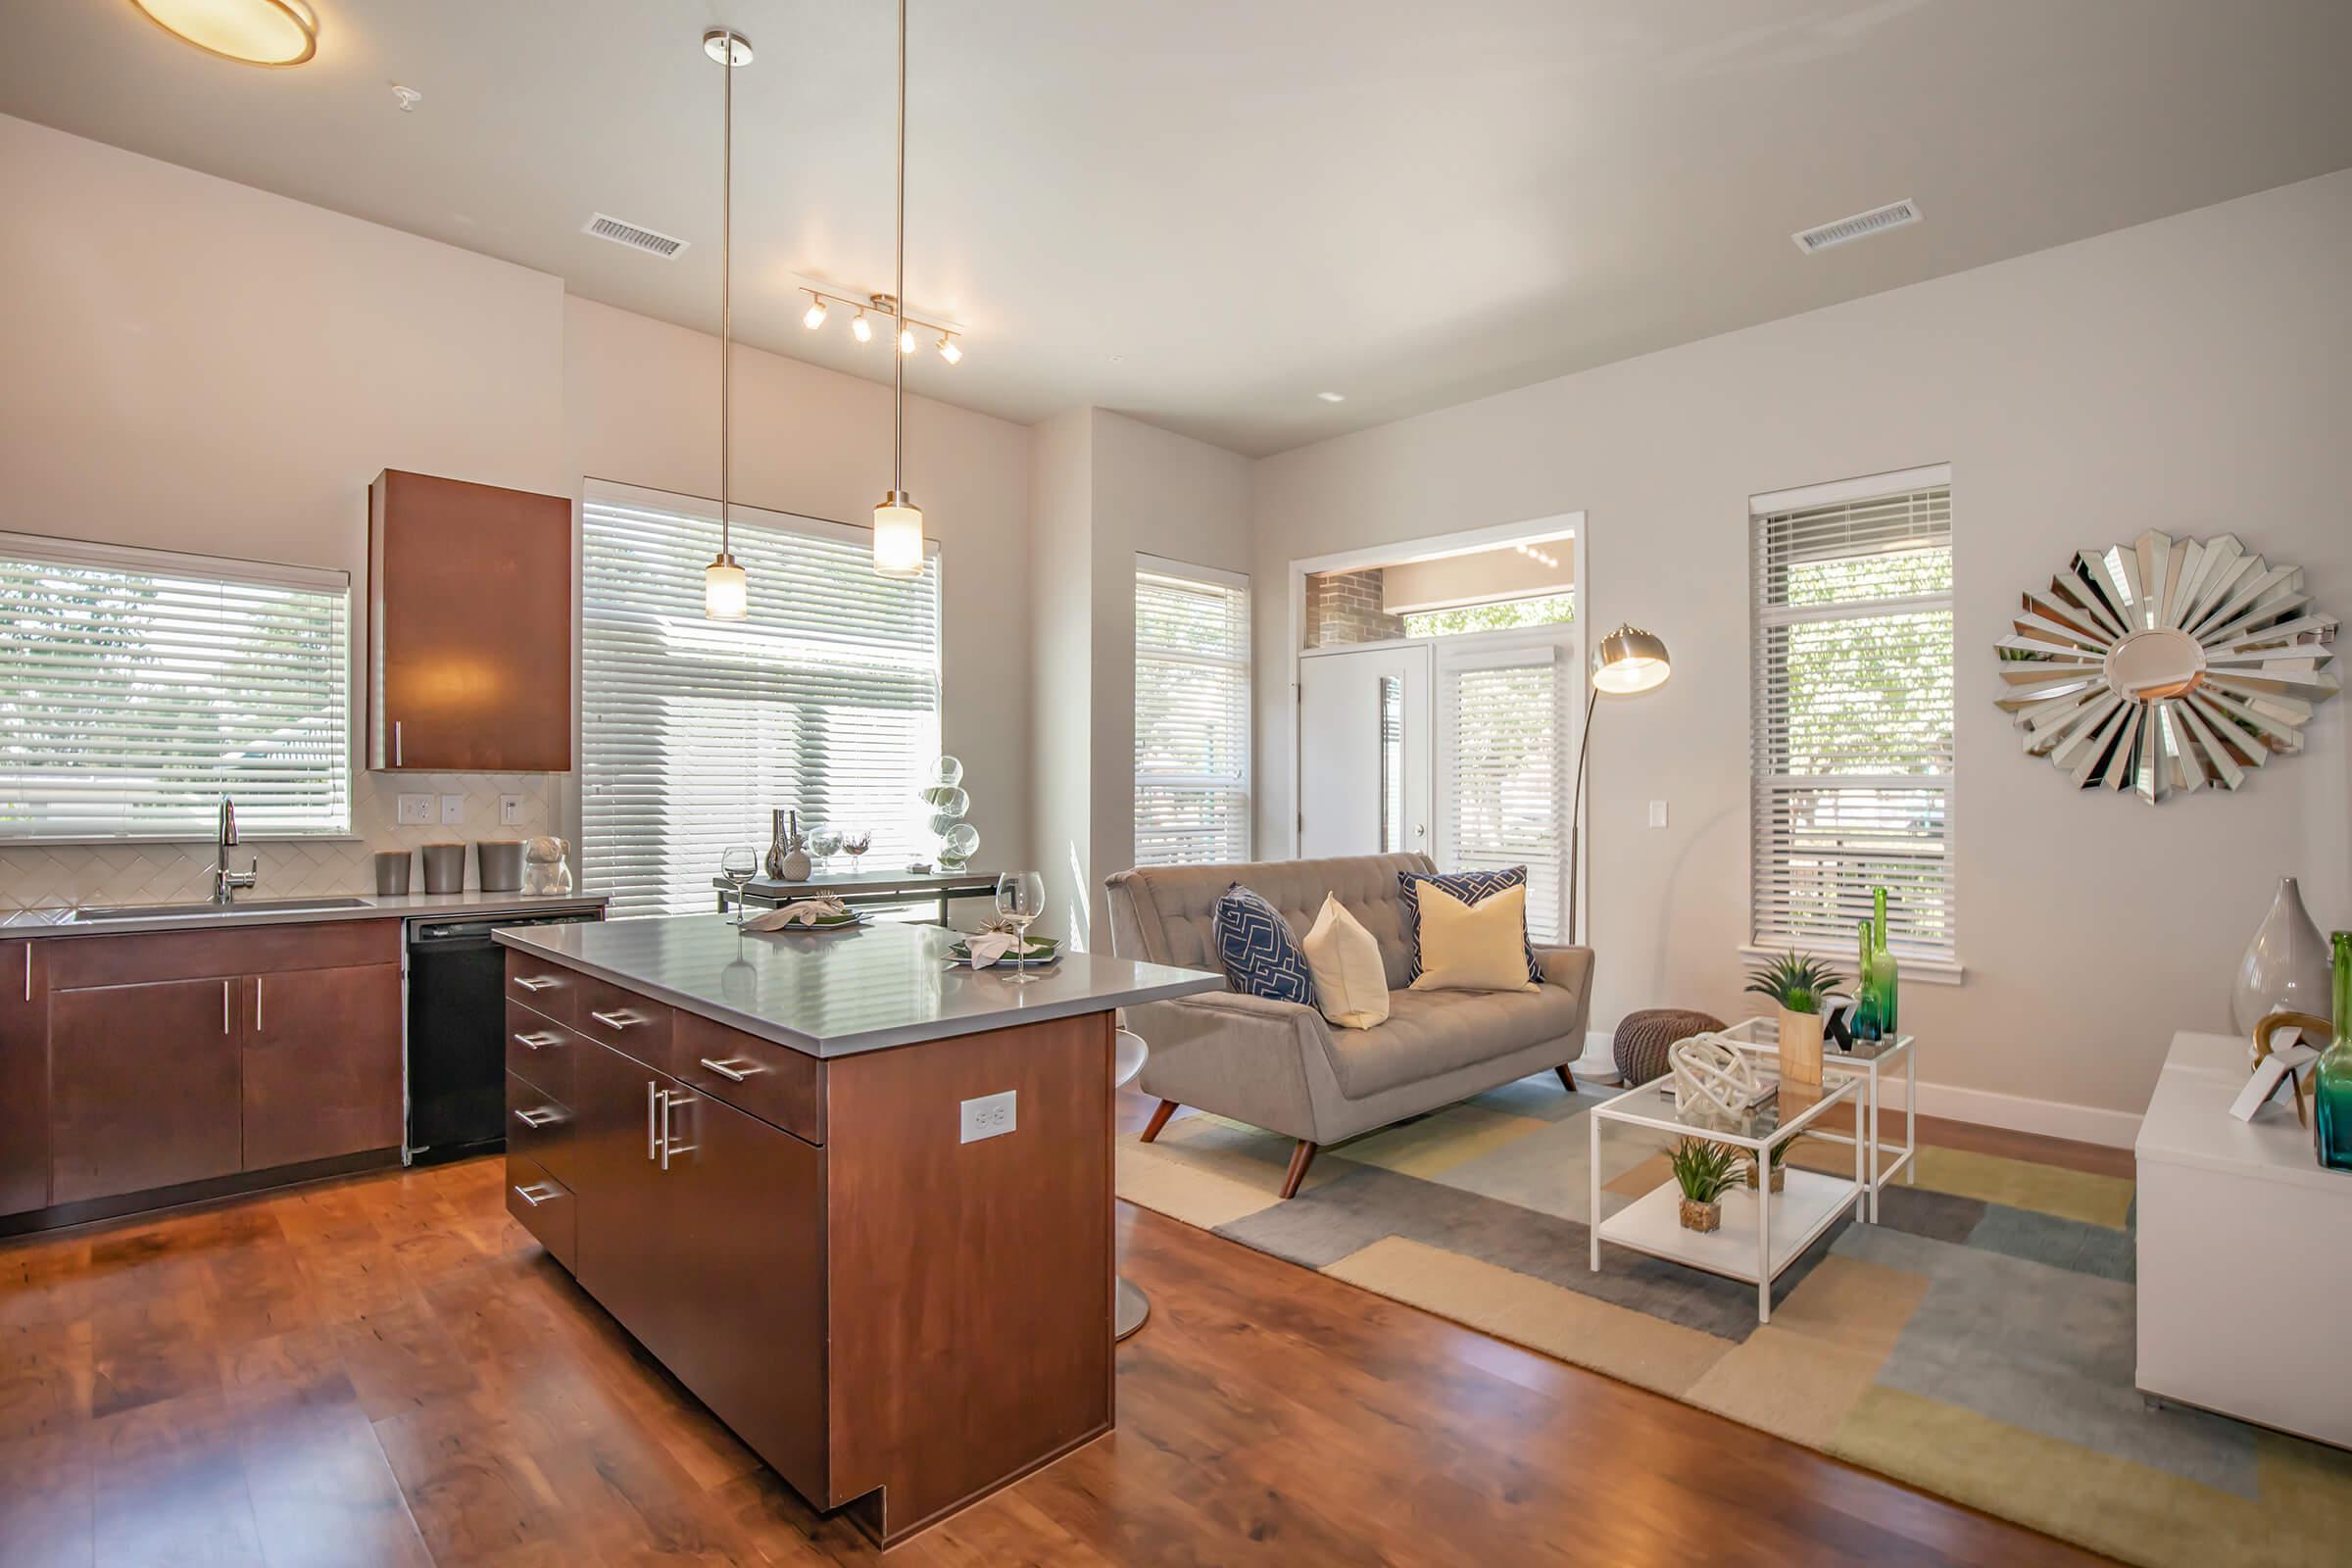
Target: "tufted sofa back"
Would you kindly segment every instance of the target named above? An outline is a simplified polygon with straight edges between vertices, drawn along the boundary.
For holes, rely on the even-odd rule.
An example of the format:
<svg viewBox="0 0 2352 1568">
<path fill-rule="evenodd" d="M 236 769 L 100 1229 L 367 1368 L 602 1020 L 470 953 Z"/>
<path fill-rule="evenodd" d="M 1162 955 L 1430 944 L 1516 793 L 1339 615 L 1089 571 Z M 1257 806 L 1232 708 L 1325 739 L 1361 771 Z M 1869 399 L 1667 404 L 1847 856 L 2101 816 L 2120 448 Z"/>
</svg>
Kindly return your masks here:
<svg viewBox="0 0 2352 1568">
<path fill-rule="evenodd" d="M 1434 861 L 1419 853 L 1266 862 L 1136 868 L 1106 878 L 1114 953 L 1121 956 L 1183 967 L 1217 970 L 1213 909 L 1215 901 L 1237 882 L 1256 892 L 1279 911 L 1295 937 L 1302 938 L 1331 893 L 1378 941 L 1390 990 L 1403 989 L 1409 981 L 1409 958 L 1397 874 L 1404 870 L 1434 871 Z"/>
</svg>

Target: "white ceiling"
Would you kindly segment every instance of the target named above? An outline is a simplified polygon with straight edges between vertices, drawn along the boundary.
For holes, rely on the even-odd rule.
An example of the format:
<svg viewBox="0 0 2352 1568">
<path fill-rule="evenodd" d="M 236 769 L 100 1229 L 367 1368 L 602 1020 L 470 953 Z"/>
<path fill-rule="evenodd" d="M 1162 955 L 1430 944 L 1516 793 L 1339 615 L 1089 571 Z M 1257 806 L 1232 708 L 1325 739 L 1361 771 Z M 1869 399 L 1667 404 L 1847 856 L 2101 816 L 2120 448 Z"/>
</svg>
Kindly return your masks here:
<svg viewBox="0 0 2352 1568">
<path fill-rule="evenodd" d="M 911 361 L 915 389 L 1021 421 L 1095 403 L 1255 455 L 2352 166 L 2352 5 L 2342 0 L 1035 0 L 1022 4 L 912 3 L 908 292 L 911 305 L 969 326 L 963 365 Z M 759 50 L 737 80 L 737 329 L 747 342 L 879 378 L 889 371 L 882 341 L 856 351 L 838 314 L 821 335 L 803 330 L 794 273 L 866 290 L 890 286 L 892 6 L 875 0 L 323 0 L 317 61 L 283 73 L 225 64 L 171 39 L 123 0 L 10 0 L 0 11 L 0 110 L 562 275 L 575 294 L 707 329 L 716 322 L 720 70 L 699 48 L 705 25 L 733 24 Z M 1905 196 L 1919 201 L 1926 222 L 1806 259 L 1788 233 Z M 674 263 L 635 254 L 579 232 L 597 210 L 692 240 Z M 414 114 L 394 110 L 392 81 L 424 93 Z"/>
</svg>

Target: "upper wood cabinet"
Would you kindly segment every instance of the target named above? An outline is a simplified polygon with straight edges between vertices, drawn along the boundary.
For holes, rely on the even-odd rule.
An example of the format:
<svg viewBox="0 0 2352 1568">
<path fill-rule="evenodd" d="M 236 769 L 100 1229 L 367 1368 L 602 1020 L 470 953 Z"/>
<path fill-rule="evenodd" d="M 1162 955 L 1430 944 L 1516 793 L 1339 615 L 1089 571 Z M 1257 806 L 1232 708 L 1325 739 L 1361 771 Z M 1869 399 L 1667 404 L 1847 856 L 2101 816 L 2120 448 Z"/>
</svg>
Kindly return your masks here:
<svg viewBox="0 0 2352 1568">
<path fill-rule="evenodd" d="M 572 614 L 574 584 L 572 506 L 568 499 L 387 469 L 370 485 L 368 697 L 370 769 L 445 772 L 567 771 L 572 767 Z"/>
</svg>

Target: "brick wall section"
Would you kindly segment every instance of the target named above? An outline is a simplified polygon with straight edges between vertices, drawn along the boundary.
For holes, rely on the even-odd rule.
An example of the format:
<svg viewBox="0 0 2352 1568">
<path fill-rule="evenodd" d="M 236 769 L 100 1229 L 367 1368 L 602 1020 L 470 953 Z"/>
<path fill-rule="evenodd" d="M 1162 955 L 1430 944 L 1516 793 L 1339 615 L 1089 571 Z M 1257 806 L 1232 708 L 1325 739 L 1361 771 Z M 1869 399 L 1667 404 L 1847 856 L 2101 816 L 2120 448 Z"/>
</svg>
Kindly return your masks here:
<svg viewBox="0 0 2352 1568">
<path fill-rule="evenodd" d="M 1384 571 L 1374 568 L 1350 573 L 1326 572 L 1309 575 L 1306 584 L 1306 646 L 1310 648 L 1390 640 L 1407 635 L 1401 618 L 1383 612 Z"/>
</svg>

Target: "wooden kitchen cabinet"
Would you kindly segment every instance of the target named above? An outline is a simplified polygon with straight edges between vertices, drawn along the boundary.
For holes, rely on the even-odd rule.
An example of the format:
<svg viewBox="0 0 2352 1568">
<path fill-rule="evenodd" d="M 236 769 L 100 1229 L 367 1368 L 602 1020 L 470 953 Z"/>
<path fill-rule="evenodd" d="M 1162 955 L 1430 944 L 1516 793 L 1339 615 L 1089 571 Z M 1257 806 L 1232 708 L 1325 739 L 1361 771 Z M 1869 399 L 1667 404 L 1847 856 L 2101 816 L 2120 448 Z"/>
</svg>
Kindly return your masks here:
<svg viewBox="0 0 2352 1568">
<path fill-rule="evenodd" d="M 572 765 L 571 639 L 574 578 L 571 500 L 387 468 L 371 485 L 369 495 L 369 765 L 372 769 L 450 772 L 568 771 Z"/>
<path fill-rule="evenodd" d="M 0 1216 L 41 1208 L 48 1203 L 50 1173 L 49 1129 L 48 1038 L 44 967 L 31 940 L 0 942 Z"/>
<path fill-rule="evenodd" d="M 399 1146 L 402 1140 L 401 985 L 398 965 L 380 964 L 286 971 L 241 977 L 243 1169 L 250 1171 Z"/>
<path fill-rule="evenodd" d="M 676 1325 L 683 1309 L 676 1294 L 674 1244 L 667 1210 L 670 1193 L 660 1168 L 661 1093 L 677 1087 L 673 1080 L 609 1048 L 582 1039 L 574 1044 L 571 1160 L 583 1211 L 578 1225 L 576 1278 L 621 1324 L 657 1354 L 693 1329 Z"/>
<path fill-rule="evenodd" d="M 228 1175 L 242 1168 L 239 1097 L 240 1052 L 233 978 L 177 980 L 57 991 L 50 998 L 52 1202 L 61 1204 Z"/>
</svg>

